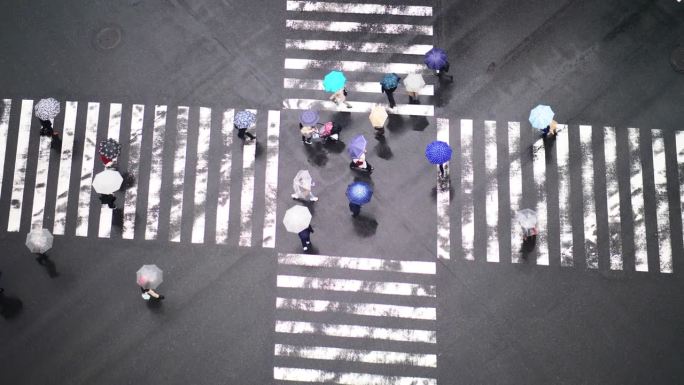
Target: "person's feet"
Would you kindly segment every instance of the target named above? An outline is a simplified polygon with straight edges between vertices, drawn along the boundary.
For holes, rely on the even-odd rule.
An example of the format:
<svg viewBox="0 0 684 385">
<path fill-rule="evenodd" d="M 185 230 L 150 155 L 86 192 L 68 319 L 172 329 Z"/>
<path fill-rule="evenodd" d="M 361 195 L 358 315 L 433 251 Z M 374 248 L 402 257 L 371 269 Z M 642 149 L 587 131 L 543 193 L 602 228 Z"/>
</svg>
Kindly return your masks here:
<svg viewBox="0 0 684 385">
<path fill-rule="evenodd" d="M 317 197 L 310 197 L 309 201 L 310 199 L 310 201 L 315 202 L 319 200 L 319 198 Z"/>
</svg>

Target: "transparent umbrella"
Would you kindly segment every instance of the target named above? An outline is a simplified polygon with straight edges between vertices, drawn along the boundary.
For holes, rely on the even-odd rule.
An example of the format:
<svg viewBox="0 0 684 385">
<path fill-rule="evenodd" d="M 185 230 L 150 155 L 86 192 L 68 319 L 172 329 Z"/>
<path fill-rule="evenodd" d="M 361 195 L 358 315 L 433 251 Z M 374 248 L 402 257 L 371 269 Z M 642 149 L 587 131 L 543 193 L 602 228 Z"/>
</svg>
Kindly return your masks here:
<svg viewBox="0 0 684 385">
<path fill-rule="evenodd" d="M 516 213 L 516 220 L 521 227 L 525 236 L 534 235 L 536 234 L 537 217 L 537 213 L 533 210 L 529 209 L 522 209 Z"/>
<path fill-rule="evenodd" d="M 163 281 L 163 271 L 154 264 L 149 265 L 143 265 L 136 273 L 136 281 L 139 286 L 145 289 L 156 289 Z"/>
<path fill-rule="evenodd" d="M 311 192 L 312 188 L 313 182 L 312 178 L 308 170 L 299 170 L 295 176 L 293 180 L 293 187 L 295 194 L 301 197 L 307 196 Z"/>
<path fill-rule="evenodd" d="M 293 233 L 298 233 L 307 228 L 310 224 L 312 216 L 308 208 L 300 205 L 297 205 L 292 207 L 286 211 L 283 219 L 283 223 L 287 231 Z"/>
<path fill-rule="evenodd" d="M 421 74 L 414 73 L 409 75 L 403 80 L 405 88 L 409 92 L 420 92 L 426 84 Z"/>
<path fill-rule="evenodd" d="M 44 228 L 31 230 L 27 235 L 26 240 L 26 245 L 31 252 L 41 254 L 46 252 L 52 247 L 54 238 L 52 234 L 48 230 Z"/>
</svg>

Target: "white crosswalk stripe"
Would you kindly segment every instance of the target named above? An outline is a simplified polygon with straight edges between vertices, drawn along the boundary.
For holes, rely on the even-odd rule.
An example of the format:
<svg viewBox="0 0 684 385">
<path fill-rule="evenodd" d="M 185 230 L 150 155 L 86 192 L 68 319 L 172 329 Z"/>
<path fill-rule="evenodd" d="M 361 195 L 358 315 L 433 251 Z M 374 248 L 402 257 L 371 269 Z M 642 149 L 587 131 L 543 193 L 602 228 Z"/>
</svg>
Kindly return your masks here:
<svg viewBox="0 0 684 385">
<path fill-rule="evenodd" d="M 569 144 L 568 135 L 559 134 L 556 139 L 558 179 L 559 210 L 560 248 L 560 262 L 561 266 L 573 266 L 574 262 L 572 251 L 573 242 L 570 203 L 570 179 L 569 164 Z M 567 126 L 558 125 L 558 129 L 563 130 L 560 132 L 567 132 Z"/>
<path fill-rule="evenodd" d="M 91 200 L 94 162 L 95 155 L 100 103 L 88 103 L 88 108 L 86 120 L 85 136 L 83 142 L 82 159 L 80 179 L 77 219 L 76 235 L 83 237 L 88 236 L 88 229 L 89 211 Z"/>
<path fill-rule="evenodd" d="M 619 181 L 617 175 L 617 149 L 615 128 L 611 127 L 605 127 L 604 132 L 604 153 L 607 179 L 606 183 L 608 216 L 609 236 L 610 268 L 613 270 L 622 270 L 623 268 L 620 215 Z"/>
<path fill-rule="evenodd" d="M 110 105 L 108 129 L 107 130 L 107 138 L 115 139 L 118 143 L 120 139 L 121 115 L 122 111 L 122 104 L 118 103 L 111 103 Z M 98 236 L 102 238 L 107 238 L 111 237 L 111 229 L 113 217 L 113 209 L 108 207 L 109 206 L 102 205 L 100 212 L 100 220 L 98 232 Z"/>
<path fill-rule="evenodd" d="M 77 102 L 69 101 L 66 104 L 64 119 L 63 136 L 62 140 L 57 191 L 53 229 L 53 234 L 58 235 L 64 235 L 66 228 L 71 169 L 73 156 L 73 150 L 77 112 Z"/>
<path fill-rule="evenodd" d="M 22 100 L 17 146 L 14 170 L 13 184 L 8 222 L 7 231 L 12 232 L 18 232 L 21 224 L 21 216 L 23 205 L 23 199 L 27 168 L 31 123 L 33 108 L 33 100 Z"/>
<path fill-rule="evenodd" d="M 155 107 L 155 113 L 152 137 L 152 149 L 151 153 L 152 159 L 151 163 L 149 188 L 148 192 L 147 215 L 145 239 L 156 239 L 158 230 L 158 222 L 160 199 L 163 159 L 164 140 L 167 114 L 167 106 L 163 105 L 159 105 Z"/>
<path fill-rule="evenodd" d="M 12 103 L 11 99 L 2 99 L 2 113 L 0 116 L 0 193 L 2 190 L 2 186 L 4 175 L 4 167 L 6 154 L 8 134 L 9 132 L 9 123 Z"/>
<path fill-rule="evenodd" d="M 537 253 L 537 257 L 536 261 L 537 265 L 549 265 L 548 245 L 547 236 L 548 232 L 547 219 L 547 200 L 546 167 L 545 152 L 539 151 L 533 153 L 533 171 L 534 179 L 537 195 L 536 200 L 537 226 L 538 234 L 536 238 Z"/>
</svg>

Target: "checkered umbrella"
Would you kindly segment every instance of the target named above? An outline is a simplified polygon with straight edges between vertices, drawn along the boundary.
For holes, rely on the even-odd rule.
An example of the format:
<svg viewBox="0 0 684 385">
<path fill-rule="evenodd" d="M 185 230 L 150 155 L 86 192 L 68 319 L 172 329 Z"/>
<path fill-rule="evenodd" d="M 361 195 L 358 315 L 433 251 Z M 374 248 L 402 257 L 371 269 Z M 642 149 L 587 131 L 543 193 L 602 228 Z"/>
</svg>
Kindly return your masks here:
<svg viewBox="0 0 684 385">
<path fill-rule="evenodd" d="M 115 159 L 120 155 L 121 149 L 121 145 L 115 140 L 111 138 L 106 139 L 108 140 L 101 141 L 98 145 L 98 153 L 110 159 Z"/>
<path fill-rule="evenodd" d="M 250 111 L 243 110 L 236 113 L 234 119 L 234 125 L 239 129 L 248 128 L 255 124 L 256 120 L 256 116 Z"/>
<path fill-rule="evenodd" d="M 42 99 L 37 102 L 34 108 L 35 116 L 42 120 L 49 120 L 55 118 L 60 112 L 60 103 L 56 99 L 52 98 L 48 98 L 46 99 Z"/>
<path fill-rule="evenodd" d="M 445 142 L 441 141 L 433 141 L 426 146 L 425 154 L 426 158 L 433 164 L 441 164 L 445 163 L 451 159 L 452 154 L 452 150 L 449 145 Z"/>
</svg>

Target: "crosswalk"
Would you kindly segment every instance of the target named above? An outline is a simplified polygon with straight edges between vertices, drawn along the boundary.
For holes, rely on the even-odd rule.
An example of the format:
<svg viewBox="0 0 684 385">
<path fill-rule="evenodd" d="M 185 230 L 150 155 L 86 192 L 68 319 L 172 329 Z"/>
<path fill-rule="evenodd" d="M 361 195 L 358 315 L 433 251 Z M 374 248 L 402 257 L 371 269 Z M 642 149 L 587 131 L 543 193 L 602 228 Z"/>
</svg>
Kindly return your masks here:
<svg viewBox="0 0 684 385">
<path fill-rule="evenodd" d="M 54 123 L 55 130 L 62 132 L 61 146 L 54 148 L 51 138 L 38 136 L 37 120 L 33 118 L 33 99 L 16 100 L 3 99 L 0 120 L 0 193 L 3 183 L 11 184 L 10 198 L 0 200 L 10 207 L 5 229 L 9 232 L 27 231 L 31 228 L 46 227 L 56 235 L 93 236 L 101 238 L 120 237 L 124 239 L 167 240 L 172 242 L 211 243 L 225 244 L 229 242 L 230 206 L 236 206 L 240 214 L 236 229 L 238 246 L 260 245 L 271 248 L 275 246 L 277 171 L 280 111 L 257 114 L 257 129 L 265 140 L 255 145 L 238 146 L 233 140 L 234 133 L 233 120 L 235 109 L 216 110 L 200 107 L 132 104 L 110 103 L 66 101 L 62 106 L 63 114 L 57 117 Z M 118 167 L 127 180 L 118 196 L 116 209 L 101 205 L 91 185 L 93 176 L 104 168 L 96 154 L 97 141 L 112 137 L 122 142 L 123 148 Z M 254 202 L 255 172 L 260 168 L 265 173 L 265 202 Z M 231 203 L 231 174 L 233 170 L 241 179 L 241 192 Z M 255 209 L 264 210 L 263 234 L 254 230 Z M 266 162 L 256 162 L 256 145 L 265 147 Z M 4 167 L 13 158 L 13 174 L 4 173 Z M 31 157 L 38 157 L 34 169 L 28 170 Z M 35 175 L 35 183 L 28 186 L 30 175 Z M 240 161 L 232 162 L 232 154 L 240 156 Z M 209 230 L 215 235 L 215 239 L 208 239 Z M 171 167 L 173 172 L 165 172 L 164 167 Z M 218 176 L 218 180 L 210 180 L 210 176 Z"/>
<path fill-rule="evenodd" d="M 302 1 L 286 1 L 287 16 L 286 25 L 287 35 L 285 41 L 286 57 L 284 61 L 285 76 L 283 84 L 287 96 L 283 102 L 283 109 L 311 109 L 356 112 L 368 112 L 377 104 L 387 104 L 386 100 L 380 89 L 379 80 L 383 73 L 398 73 L 401 77 L 409 73 L 429 73 L 422 62 L 424 54 L 433 47 L 433 7 L 429 5 L 398 5 L 346 2 Z M 329 71 L 335 69 L 344 72 L 348 80 L 346 86 L 351 109 L 328 100 L 329 94 L 323 91 L 322 78 Z M 421 104 L 403 104 L 399 99 L 395 109 L 388 112 L 392 114 L 426 116 L 434 116 L 433 96 L 435 92 L 433 84 L 428 84 L 419 92 Z M 339 60 L 351 51 L 358 60 Z M 401 99 L 401 86 L 395 97 Z M 426 75 L 426 82 L 435 81 Z"/>
<path fill-rule="evenodd" d="M 437 364 L 436 315 L 436 263 L 432 260 L 413 260 L 316 255 L 288 254 L 280 253 L 278 262 L 274 357 L 274 379 L 276 384 L 299 382 L 350 384 L 412 384 L 435 385 Z"/>
</svg>

